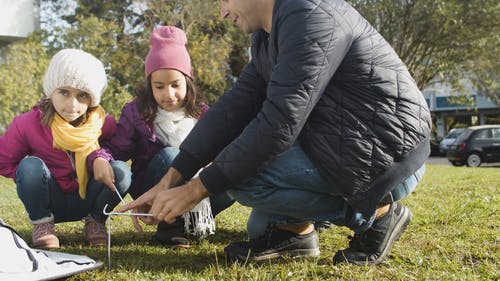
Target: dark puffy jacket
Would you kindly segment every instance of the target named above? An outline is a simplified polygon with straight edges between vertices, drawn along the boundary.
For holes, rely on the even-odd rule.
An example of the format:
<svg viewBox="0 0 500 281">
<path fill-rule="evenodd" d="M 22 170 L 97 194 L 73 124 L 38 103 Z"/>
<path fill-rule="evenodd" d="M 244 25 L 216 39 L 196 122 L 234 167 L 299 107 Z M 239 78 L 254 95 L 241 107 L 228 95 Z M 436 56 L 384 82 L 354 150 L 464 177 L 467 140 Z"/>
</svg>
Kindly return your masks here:
<svg viewBox="0 0 500 281">
<path fill-rule="evenodd" d="M 213 163 L 201 172 L 200 178 L 210 193 L 219 193 L 256 174 L 262 166 L 287 149 L 298 139 L 302 147 L 332 186 L 332 193 L 340 194 L 354 209 L 369 216 L 383 197 L 394 187 L 416 171 L 429 155 L 429 136 L 431 128 L 431 117 L 425 100 L 405 66 L 392 48 L 370 24 L 354 9 L 343 1 L 300 0 L 294 1 L 276 0 L 271 32 L 258 31 L 253 36 L 251 60 L 232 89 L 221 97 L 183 143 L 181 150 L 173 165 L 187 178 L 214 159 Z"/>
</svg>

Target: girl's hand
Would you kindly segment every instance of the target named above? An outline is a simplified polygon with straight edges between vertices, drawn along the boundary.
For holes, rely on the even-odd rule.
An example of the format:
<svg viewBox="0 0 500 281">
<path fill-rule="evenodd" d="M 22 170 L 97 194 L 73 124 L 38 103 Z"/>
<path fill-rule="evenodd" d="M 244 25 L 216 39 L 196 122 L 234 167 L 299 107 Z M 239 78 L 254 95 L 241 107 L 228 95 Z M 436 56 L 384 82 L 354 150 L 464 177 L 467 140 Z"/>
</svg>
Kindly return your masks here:
<svg viewBox="0 0 500 281">
<path fill-rule="evenodd" d="M 106 185 L 111 191 L 115 192 L 116 188 L 114 184 L 115 180 L 115 178 L 113 170 L 111 166 L 107 160 L 103 158 L 99 157 L 98 157 L 94 160 L 93 165 L 93 169 L 94 179 Z"/>
</svg>

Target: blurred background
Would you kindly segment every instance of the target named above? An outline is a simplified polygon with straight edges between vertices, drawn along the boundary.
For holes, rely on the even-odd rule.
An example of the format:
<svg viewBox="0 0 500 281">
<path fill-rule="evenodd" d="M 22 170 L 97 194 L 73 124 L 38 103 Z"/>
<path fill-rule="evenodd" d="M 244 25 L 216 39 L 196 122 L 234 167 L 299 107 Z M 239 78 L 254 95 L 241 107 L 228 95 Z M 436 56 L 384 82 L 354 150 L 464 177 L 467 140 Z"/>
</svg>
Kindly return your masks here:
<svg viewBox="0 0 500 281">
<path fill-rule="evenodd" d="M 192 58 L 196 85 L 202 90 L 208 103 L 212 103 L 231 86 L 249 59 L 250 36 L 243 33 L 229 22 L 224 22 L 219 15 L 219 1 L 194 0 L 29 0 L 0 0 L 0 119 L 0 135 L 6 129 L 14 116 L 30 109 L 42 96 L 42 79 L 51 56 L 62 48 L 80 48 L 98 57 L 106 65 L 109 82 L 109 87 L 103 97 L 102 106 L 118 118 L 123 105 L 133 98 L 135 86 L 144 81 L 143 62 L 149 48 L 148 36 L 157 25 L 174 25 L 186 30 L 189 42 L 188 48 Z M 350 2 L 390 42 L 407 66 L 426 97 L 433 116 L 433 152 L 438 153 L 440 140 L 452 129 L 485 124 L 500 124 L 500 59 L 500 2 L 496 0 L 461 1 L 457 0 L 359 0 Z"/>
</svg>

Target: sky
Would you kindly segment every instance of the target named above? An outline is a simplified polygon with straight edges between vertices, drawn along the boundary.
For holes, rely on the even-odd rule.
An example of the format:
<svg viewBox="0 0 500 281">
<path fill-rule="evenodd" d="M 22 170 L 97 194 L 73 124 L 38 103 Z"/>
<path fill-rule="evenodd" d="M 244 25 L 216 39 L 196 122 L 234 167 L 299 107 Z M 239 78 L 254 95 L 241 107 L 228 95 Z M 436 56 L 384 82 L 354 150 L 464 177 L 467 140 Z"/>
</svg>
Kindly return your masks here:
<svg viewBox="0 0 500 281">
<path fill-rule="evenodd" d="M 51 2 L 52 1 L 48 1 L 40 0 L 40 21 L 41 21 L 40 25 L 41 29 L 48 30 L 52 30 L 57 27 L 65 28 L 63 27 L 69 27 L 69 24 L 62 19 L 63 16 L 70 15 L 74 12 L 77 6 L 77 2 L 73 0 L 61 1 L 63 6 L 59 9 L 55 8 Z"/>
</svg>

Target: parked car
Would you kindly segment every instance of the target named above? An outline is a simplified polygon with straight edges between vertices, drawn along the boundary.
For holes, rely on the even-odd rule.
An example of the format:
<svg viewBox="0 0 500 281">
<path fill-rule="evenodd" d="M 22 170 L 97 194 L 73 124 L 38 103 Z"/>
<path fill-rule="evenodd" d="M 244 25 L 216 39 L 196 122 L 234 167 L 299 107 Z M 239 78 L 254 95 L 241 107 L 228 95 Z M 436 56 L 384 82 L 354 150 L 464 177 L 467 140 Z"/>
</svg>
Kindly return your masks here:
<svg viewBox="0 0 500 281">
<path fill-rule="evenodd" d="M 451 129 L 448 133 L 441 141 L 439 144 L 439 150 L 441 154 L 442 155 L 446 155 L 448 148 L 453 144 L 455 140 L 464 130 L 464 128 L 454 128 L 456 129 Z"/>
<path fill-rule="evenodd" d="M 465 164 L 470 167 L 477 167 L 484 163 L 500 162 L 500 125 L 483 125 L 481 126 L 474 126 L 464 129 L 460 135 L 458 136 L 453 144 L 449 146 L 447 153 L 447 159 L 455 166 L 461 166 Z"/>
</svg>

